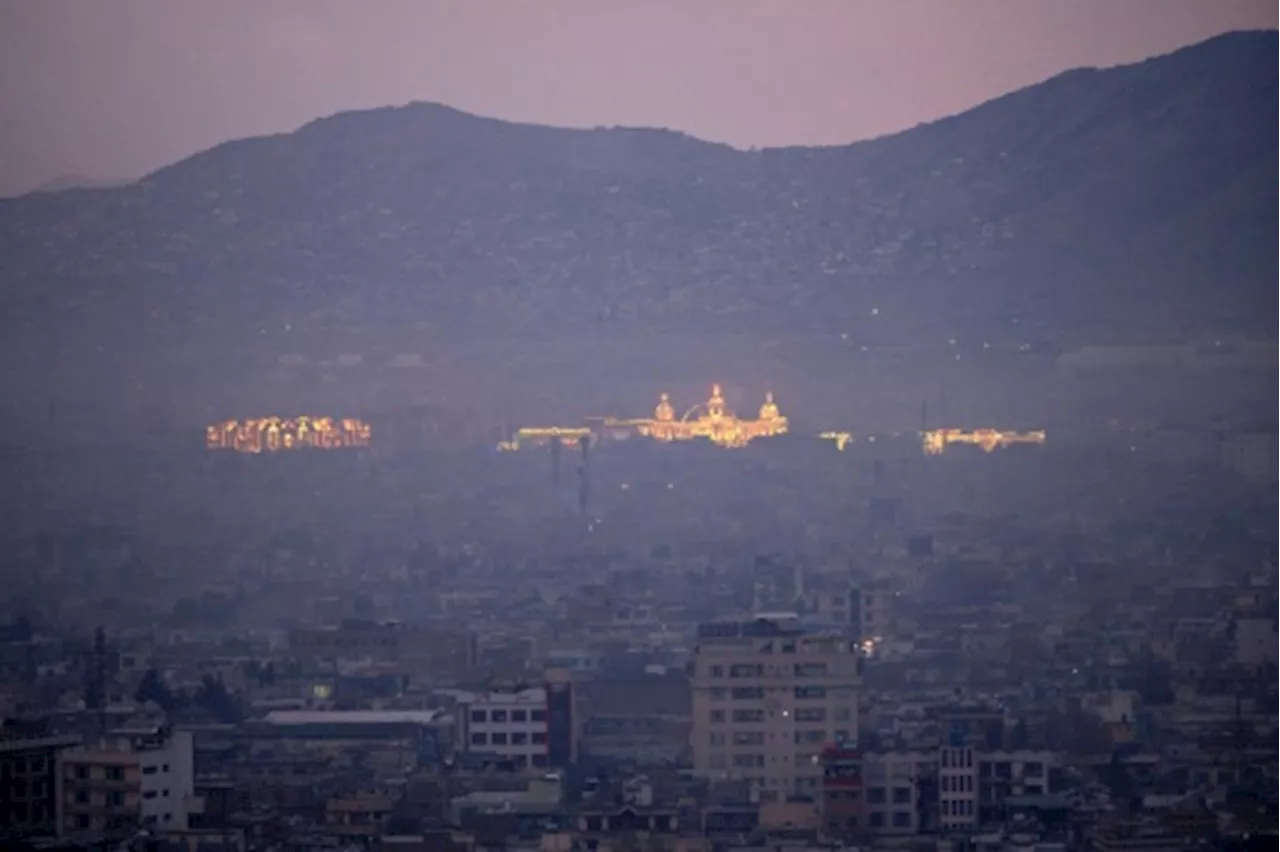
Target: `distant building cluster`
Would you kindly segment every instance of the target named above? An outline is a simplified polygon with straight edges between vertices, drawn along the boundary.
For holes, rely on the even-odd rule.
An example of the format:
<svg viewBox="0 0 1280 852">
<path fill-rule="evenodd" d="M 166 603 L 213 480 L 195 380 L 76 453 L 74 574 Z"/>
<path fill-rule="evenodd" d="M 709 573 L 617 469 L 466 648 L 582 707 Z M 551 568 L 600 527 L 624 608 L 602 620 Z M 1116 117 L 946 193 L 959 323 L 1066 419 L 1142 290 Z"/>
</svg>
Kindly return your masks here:
<svg viewBox="0 0 1280 852">
<path fill-rule="evenodd" d="M 306 449 L 332 450 L 368 447 L 371 443 L 371 426 L 359 419 L 302 416 L 293 418 L 268 417 L 244 420 L 230 420 L 206 427 L 206 449 L 211 450 L 226 450 L 251 454 Z"/>
</svg>

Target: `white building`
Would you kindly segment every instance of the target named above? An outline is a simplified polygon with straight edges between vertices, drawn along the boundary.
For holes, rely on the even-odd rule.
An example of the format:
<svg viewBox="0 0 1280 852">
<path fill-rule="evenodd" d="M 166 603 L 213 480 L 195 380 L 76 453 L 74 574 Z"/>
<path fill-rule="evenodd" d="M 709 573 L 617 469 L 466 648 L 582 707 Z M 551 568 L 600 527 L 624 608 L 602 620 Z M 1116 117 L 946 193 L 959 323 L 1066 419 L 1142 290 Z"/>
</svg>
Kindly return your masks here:
<svg viewBox="0 0 1280 852">
<path fill-rule="evenodd" d="M 147 827 L 156 832 L 188 830 L 190 814 L 202 812 L 202 801 L 194 797 L 194 766 L 192 733 L 157 726 L 116 730 L 100 741 L 67 750 L 60 756 L 58 769 L 57 818 L 61 836 L 89 840 Z"/>
<path fill-rule="evenodd" d="M 548 767 L 548 731 L 547 690 L 541 686 L 508 691 L 498 690 L 480 694 L 468 694 L 460 696 L 462 728 L 461 741 L 467 751 L 495 754 L 511 759 L 520 767 Z"/>
</svg>

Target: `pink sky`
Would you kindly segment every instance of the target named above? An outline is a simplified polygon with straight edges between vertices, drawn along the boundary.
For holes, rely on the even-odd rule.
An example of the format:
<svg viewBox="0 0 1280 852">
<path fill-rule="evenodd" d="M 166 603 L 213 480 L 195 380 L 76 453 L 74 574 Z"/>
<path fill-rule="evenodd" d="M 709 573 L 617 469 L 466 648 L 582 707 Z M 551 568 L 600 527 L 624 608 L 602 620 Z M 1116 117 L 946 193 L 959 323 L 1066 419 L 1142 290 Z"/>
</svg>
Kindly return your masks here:
<svg viewBox="0 0 1280 852">
<path fill-rule="evenodd" d="M 227 139 L 290 130 L 313 118 L 348 109 L 430 100 L 501 118 L 571 126 L 620 125 L 665 126 L 738 146 L 842 143 L 882 134 L 953 113 L 1073 67 L 1132 62 L 1234 29 L 1277 28 L 1276 0 L 542 0 L 450 0 L 0 0 L 0 195 L 25 189 L 71 172 L 98 178 L 134 177 Z"/>
</svg>

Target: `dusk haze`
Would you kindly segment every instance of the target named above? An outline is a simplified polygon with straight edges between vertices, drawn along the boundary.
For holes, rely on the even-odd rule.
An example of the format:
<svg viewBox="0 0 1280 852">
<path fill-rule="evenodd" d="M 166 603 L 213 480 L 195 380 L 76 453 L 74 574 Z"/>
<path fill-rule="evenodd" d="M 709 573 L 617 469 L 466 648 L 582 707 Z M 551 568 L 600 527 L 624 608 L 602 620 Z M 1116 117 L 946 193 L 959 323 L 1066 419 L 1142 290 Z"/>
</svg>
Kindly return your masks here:
<svg viewBox="0 0 1280 852">
<path fill-rule="evenodd" d="M 1275 2 L 1196 0 L 0 0 L 0 851 L 42 852 L 1271 852 L 1280 818 L 1280 238 L 1280 39 Z"/>
</svg>

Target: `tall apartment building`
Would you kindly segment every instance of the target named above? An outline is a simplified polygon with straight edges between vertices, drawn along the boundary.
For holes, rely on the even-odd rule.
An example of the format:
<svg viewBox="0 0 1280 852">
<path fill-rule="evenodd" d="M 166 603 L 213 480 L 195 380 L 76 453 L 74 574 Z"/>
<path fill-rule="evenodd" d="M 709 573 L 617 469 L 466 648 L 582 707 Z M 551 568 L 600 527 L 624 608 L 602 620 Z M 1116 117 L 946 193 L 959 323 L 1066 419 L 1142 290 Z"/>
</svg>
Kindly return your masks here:
<svg viewBox="0 0 1280 852">
<path fill-rule="evenodd" d="M 59 836 L 75 841 L 96 842 L 104 838 L 126 836 L 143 827 L 157 831 L 189 829 L 189 815 L 201 808 L 194 794 L 193 742 L 191 732 L 175 732 L 161 726 L 115 731 L 98 741 L 62 751 L 57 772 L 59 784 L 57 801 Z"/>
<path fill-rule="evenodd" d="M 753 784 L 762 801 L 778 801 L 794 795 L 817 796 L 822 786 L 824 745 L 834 742 L 854 742 L 857 736 L 857 703 L 862 659 L 855 642 L 845 631 L 808 627 L 793 613 L 759 615 L 749 620 L 700 624 L 692 678 L 692 715 L 691 742 L 695 772 L 705 777 L 743 779 Z"/>
</svg>

